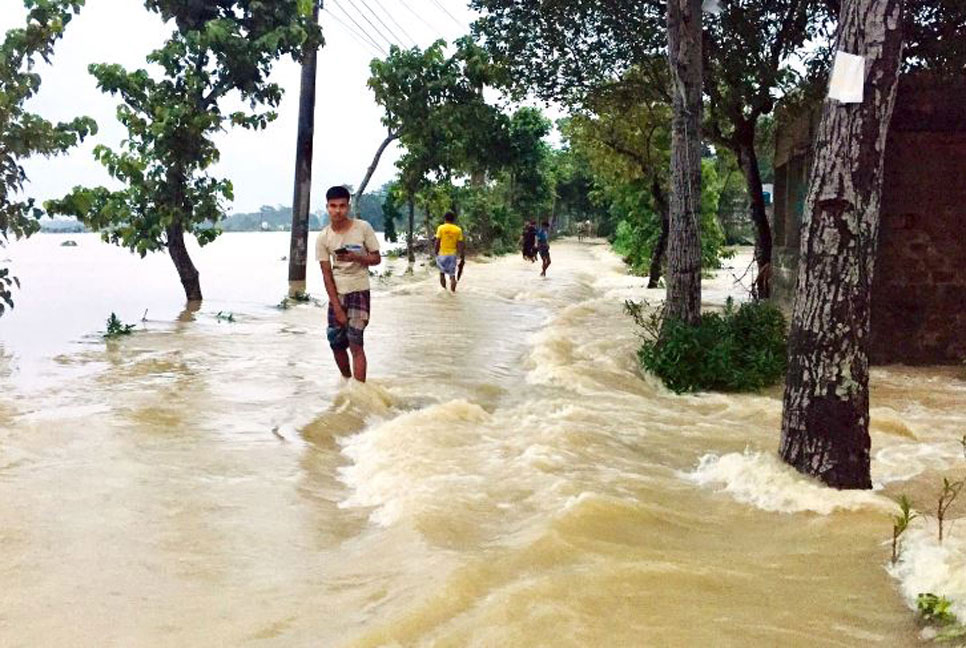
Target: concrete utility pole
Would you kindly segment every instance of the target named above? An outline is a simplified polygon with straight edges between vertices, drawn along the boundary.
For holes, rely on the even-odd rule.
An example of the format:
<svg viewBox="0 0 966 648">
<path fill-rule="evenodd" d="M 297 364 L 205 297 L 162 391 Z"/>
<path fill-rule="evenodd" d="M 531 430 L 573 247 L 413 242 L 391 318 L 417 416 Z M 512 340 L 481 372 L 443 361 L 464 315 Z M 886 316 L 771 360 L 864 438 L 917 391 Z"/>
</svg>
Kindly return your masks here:
<svg viewBox="0 0 966 648">
<path fill-rule="evenodd" d="M 315 104 L 316 100 L 317 48 L 307 48 L 303 55 L 297 140 L 291 239 L 289 261 L 289 296 L 306 291 L 306 273 L 312 169 Z M 313 20 L 318 23 L 320 10 L 325 0 L 319 0 L 313 4 Z"/>
</svg>

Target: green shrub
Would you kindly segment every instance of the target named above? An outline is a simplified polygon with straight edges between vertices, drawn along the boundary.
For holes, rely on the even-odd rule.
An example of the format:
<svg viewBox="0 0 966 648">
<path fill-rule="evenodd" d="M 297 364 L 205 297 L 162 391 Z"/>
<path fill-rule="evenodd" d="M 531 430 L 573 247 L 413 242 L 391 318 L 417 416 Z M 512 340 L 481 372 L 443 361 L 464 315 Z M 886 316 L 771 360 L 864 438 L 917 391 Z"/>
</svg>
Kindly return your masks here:
<svg viewBox="0 0 966 648">
<path fill-rule="evenodd" d="M 917 598 L 917 607 L 921 616 L 925 621 L 941 625 L 948 625 L 958 622 L 955 616 L 950 610 L 952 603 L 944 596 L 938 596 L 932 593 L 920 593 Z"/>
<path fill-rule="evenodd" d="M 133 330 L 137 325 L 131 324 L 124 324 L 113 311 L 107 320 L 106 327 L 106 331 L 103 336 L 105 338 L 115 338 L 120 336 L 132 334 Z"/>
<path fill-rule="evenodd" d="M 786 324 L 783 314 L 768 302 L 747 302 L 736 308 L 733 301 L 729 299 L 723 312 L 702 314 L 700 325 L 690 326 L 675 320 L 663 320 L 660 311 L 645 317 L 642 304 L 627 302 L 626 309 L 648 333 L 638 353 L 641 366 L 661 378 L 667 387 L 678 393 L 703 390 L 732 392 L 743 391 L 756 391 L 780 381 L 786 370 Z"/>
</svg>

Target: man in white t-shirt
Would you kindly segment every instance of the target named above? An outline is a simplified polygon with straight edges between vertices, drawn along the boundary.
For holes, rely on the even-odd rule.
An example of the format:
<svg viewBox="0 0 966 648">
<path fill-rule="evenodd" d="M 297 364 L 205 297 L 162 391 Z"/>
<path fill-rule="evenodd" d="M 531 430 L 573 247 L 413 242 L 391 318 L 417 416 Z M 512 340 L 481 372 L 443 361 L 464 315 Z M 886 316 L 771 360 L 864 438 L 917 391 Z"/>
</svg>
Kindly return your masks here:
<svg viewBox="0 0 966 648">
<path fill-rule="evenodd" d="M 337 365 L 342 375 L 347 378 L 355 377 L 360 382 L 366 382 L 367 361 L 364 349 L 363 335 L 370 316 L 370 298 L 369 267 L 378 265 L 381 261 L 378 241 L 371 225 L 367 221 L 349 218 L 350 193 L 345 187 L 337 186 L 329 189 L 326 194 L 327 207 L 330 223 L 318 235 L 316 243 L 316 257 L 320 263 L 326 290 L 329 300 L 327 337 Z M 350 351 L 352 356 L 351 365 L 349 357 Z"/>
</svg>

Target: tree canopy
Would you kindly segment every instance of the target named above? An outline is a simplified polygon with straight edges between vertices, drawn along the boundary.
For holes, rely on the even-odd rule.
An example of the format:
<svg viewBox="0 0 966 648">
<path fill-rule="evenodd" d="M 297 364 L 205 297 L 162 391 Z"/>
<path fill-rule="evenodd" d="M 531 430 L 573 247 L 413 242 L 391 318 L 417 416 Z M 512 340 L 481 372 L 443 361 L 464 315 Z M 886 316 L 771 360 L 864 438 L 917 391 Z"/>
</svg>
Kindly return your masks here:
<svg viewBox="0 0 966 648">
<path fill-rule="evenodd" d="M 124 187 L 120 190 L 78 187 L 63 199 L 47 203 L 51 211 L 72 215 L 101 232 L 104 239 L 143 255 L 168 248 L 190 301 L 202 298 L 198 275 L 184 247 L 183 233 L 193 234 L 203 246 L 220 233 L 215 224 L 225 216 L 226 202 L 232 199 L 231 181 L 212 177 L 207 171 L 220 157 L 212 137 L 229 123 L 249 129 L 262 129 L 276 117 L 274 110 L 283 95 L 280 87 L 267 79 L 273 63 L 282 55 L 300 56 L 306 39 L 321 39 L 318 28 L 311 20 L 311 0 L 280 0 L 271 4 L 254 0 L 224 0 L 212 3 L 148 0 L 145 5 L 176 26 L 164 46 L 148 55 L 147 61 L 161 69 L 160 75 L 141 68 L 131 72 L 116 64 L 93 64 L 89 68 L 100 89 L 120 98 L 117 117 L 129 133 L 120 151 L 98 145 L 94 155 Z M 224 114 L 221 99 L 235 90 L 251 109 Z"/>
<path fill-rule="evenodd" d="M 40 229 L 39 219 L 43 213 L 35 204 L 35 200 L 24 195 L 25 184 L 29 181 L 21 162 L 33 155 L 53 156 L 66 152 L 98 129 L 96 123 L 88 117 L 79 117 L 69 122 L 53 124 L 38 114 L 26 110 L 25 103 L 39 92 L 41 78 L 36 66 L 40 61 L 49 62 L 56 42 L 61 38 L 68 24 L 84 5 L 84 0 L 24 0 L 28 13 L 25 26 L 7 32 L 0 46 L 0 248 L 4 245 L 11 234 L 16 238 L 29 236 Z M 19 283 L 7 267 L 0 267 L 0 316 L 9 307 L 13 307 L 12 286 Z"/>
</svg>

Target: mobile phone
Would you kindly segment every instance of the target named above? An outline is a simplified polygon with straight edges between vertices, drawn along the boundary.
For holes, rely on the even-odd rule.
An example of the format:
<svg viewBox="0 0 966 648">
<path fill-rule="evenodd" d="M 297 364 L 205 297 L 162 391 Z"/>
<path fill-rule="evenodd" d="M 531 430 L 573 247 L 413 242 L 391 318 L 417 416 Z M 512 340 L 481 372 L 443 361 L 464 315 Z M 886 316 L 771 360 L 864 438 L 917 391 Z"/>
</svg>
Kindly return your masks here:
<svg viewBox="0 0 966 648">
<path fill-rule="evenodd" d="M 334 253 L 338 255 L 341 254 L 346 254 L 349 250 L 345 247 L 341 247 L 335 250 L 334 249 Z"/>
</svg>

